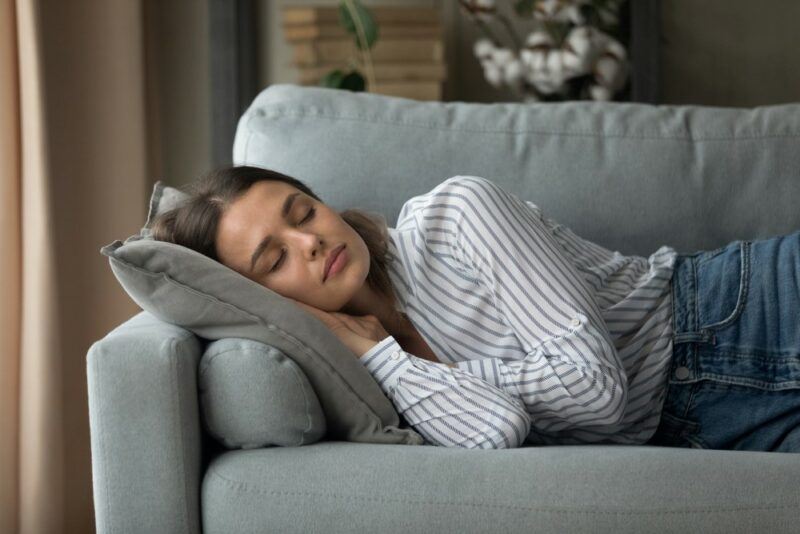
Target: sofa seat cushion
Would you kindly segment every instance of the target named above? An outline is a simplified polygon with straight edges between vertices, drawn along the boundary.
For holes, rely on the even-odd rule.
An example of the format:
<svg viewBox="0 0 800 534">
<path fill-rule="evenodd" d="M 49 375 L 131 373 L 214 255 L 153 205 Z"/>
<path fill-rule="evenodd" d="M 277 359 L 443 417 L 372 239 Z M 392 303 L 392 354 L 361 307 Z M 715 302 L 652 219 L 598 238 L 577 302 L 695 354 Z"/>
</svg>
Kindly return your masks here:
<svg viewBox="0 0 800 534">
<path fill-rule="evenodd" d="M 572 532 L 664 532 L 666 524 L 671 532 L 764 532 L 776 529 L 783 532 L 800 517 L 800 495 L 797 490 L 800 468 L 796 455 L 734 451 L 719 451 L 643 446 L 605 445 L 530 447 L 502 450 L 473 450 L 427 446 L 415 447 L 323 441 L 301 448 L 275 447 L 227 452 L 213 459 L 204 476 L 201 493 L 204 534 L 252 532 L 440 532 L 481 533 L 495 531 L 500 524 L 503 531 Z"/>
</svg>

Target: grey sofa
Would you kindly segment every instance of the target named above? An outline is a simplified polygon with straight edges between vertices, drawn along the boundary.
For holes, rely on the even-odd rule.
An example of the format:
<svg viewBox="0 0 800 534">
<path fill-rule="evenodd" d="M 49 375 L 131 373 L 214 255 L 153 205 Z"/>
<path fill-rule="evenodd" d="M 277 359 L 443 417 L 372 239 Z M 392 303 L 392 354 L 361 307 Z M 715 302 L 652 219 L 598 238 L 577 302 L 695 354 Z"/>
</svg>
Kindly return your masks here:
<svg viewBox="0 0 800 534">
<path fill-rule="evenodd" d="M 533 447 L 503 450 L 475 450 L 323 440 L 307 446 L 227 450 L 203 431 L 196 373 L 203 346 L 193 334 L 140 311 L 90 347 L 87 361 L 95 508 L 98 532 L 222 533 L 269 532 L 621 532 L 800 532 L 800 454 L 724 451 L 613 444 Z M 425 102 L 282 83 L 263 90 L 240 119 L 233 148 L 234 162 L 270 168 L 300 178 L 336 210 L 357 206 L 383 213 L 392 226 L 405 199 L 429 190 L 447 177 L 462 174 L 485 176 L 540 207 L 581 236 L 622 253 L 647 256 L 664 243 L 683 253 L 714 249 L 736 239 L 754 239 L 800 229 L 800 103 L 747 109 L 584 102 L 549 104 Z"/>
</svg>

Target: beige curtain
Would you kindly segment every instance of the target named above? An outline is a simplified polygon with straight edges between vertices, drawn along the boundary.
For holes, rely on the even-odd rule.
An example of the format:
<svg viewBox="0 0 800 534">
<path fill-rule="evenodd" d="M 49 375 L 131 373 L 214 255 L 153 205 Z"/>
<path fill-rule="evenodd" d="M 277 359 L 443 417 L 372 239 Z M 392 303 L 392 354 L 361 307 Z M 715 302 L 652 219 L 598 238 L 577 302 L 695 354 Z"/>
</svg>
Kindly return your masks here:
<svg viewBox="0 0 800 534">
<path fill-rule="evenodd" d="M 119 286 L 99 248 L 136 232 L 144 221 L 147 197 L 153 187 L 148 172 L 146 86 L 141 3 L 129 0 L 0 0 L 0 533 L 78 533 L 94 531 L 94 519 L 85 355 L 92 343 L 139 310 Z"/>
</svg>

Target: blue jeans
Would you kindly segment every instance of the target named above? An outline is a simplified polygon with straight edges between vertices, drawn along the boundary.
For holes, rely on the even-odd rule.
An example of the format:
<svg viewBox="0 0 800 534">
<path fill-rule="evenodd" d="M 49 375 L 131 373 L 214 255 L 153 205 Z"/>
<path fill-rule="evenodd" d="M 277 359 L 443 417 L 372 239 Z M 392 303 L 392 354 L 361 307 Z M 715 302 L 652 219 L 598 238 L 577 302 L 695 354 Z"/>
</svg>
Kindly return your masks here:
<svg viewBox="0 0 800 534">
<path fill-rule="evenodd" d="M 672 361 L 660 426 L 648 445 L 725 450 L 800 452 L 800 234 L 799 230 L 791 234 L 750 241 L 736 241 L 717 249 L 678 256 L 672 280 L 674 344 Z"/>
</svg>

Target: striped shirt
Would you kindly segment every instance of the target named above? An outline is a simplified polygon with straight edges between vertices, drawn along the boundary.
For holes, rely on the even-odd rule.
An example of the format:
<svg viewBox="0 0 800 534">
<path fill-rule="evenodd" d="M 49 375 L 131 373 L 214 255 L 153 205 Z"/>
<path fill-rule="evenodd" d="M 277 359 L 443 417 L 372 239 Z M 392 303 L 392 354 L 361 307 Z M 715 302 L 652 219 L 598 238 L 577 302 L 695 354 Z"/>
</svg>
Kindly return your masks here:
<svg viewBox="0 0 800 534">
<path fill-rule="evenodd" d="M 584 239 L 548 217 L 531 201 L 523 201 L 489 180 L 476 176 L 455 176 L 404 203 L 395 228 L 389 228 L 389 273 L 398 297 L 398 309 L 405 314 L 442 363 L 431 362 L 404 351 L 392 335 L 385 338 L 359 358 L 404 419 L 432 445 L 471 448 L 510 448 L 528 444 L 646 443 L 657 429 L 665 395 L 672 348 L 672 315 L 670 283 L 677 251 L 664 245 L 647 258 L 619 254 Z"/>
</svg>

